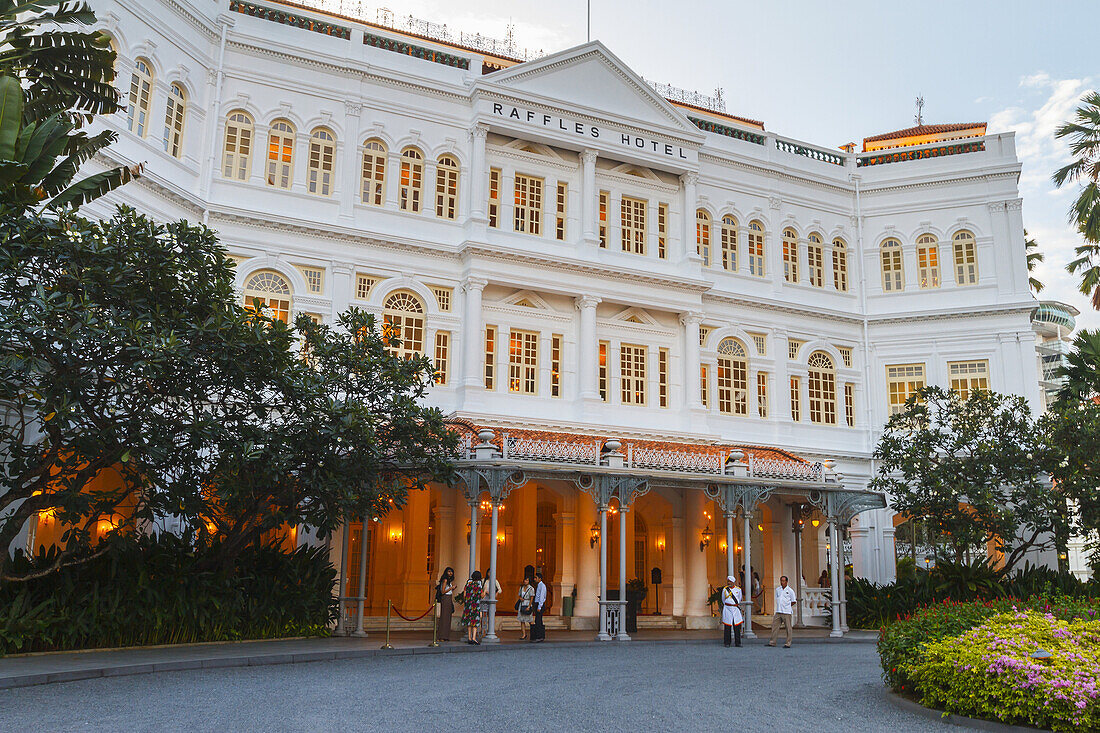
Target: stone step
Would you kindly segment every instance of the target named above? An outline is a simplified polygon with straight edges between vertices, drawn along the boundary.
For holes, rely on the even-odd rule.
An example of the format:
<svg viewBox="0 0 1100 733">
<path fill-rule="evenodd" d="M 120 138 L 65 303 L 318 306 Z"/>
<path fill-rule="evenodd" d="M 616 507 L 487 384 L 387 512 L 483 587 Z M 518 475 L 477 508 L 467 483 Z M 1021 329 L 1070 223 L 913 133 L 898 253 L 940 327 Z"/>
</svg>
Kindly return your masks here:
<svg viewBox="0 0 1100 733">
<path fill-rule="evenodd" d="M 638 629 L 673 629 L 680 630 L 684 628 L 683 619 L 678 617 L 662 615 L 661 616 L 639 615 L 637 618 L 637 623 Z"/>
</svg>

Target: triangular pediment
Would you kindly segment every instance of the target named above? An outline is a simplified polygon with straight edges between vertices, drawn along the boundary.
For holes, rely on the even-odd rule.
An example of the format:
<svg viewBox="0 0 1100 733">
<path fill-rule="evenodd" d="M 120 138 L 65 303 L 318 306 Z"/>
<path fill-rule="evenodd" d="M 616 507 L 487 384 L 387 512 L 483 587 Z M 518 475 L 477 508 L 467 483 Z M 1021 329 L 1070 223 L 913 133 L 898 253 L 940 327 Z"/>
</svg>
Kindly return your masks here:
<svg viewBox="0 0 1100 733">
<path fill-rule="evenodd" d="M 528 290 L 522 290 L 514 293 L 508 296 L 501 301 L 502 305 L 548 311 L 553 310 L 542 298 L 532 291 Z"/>
<path fill-rule="evenodd" d="M 563 108 L 584 108 L 600 117 L 615 116 L 642 126 L 669 128 L 696 136 L 701 132 L 673 105 L 657 92 L 597 40 L 546 57 L 516 65 L 483 77 L 485 81 L 529 94 L 560 101 Z"/>
<path fill-rule="evenodd" d="M 640 308 L 634 307 L 630 307 L 613 316 L 612 321 L 631 324 L 649 326 L 659 326 L 658 322 L 647 312 Z"/>
</svg>

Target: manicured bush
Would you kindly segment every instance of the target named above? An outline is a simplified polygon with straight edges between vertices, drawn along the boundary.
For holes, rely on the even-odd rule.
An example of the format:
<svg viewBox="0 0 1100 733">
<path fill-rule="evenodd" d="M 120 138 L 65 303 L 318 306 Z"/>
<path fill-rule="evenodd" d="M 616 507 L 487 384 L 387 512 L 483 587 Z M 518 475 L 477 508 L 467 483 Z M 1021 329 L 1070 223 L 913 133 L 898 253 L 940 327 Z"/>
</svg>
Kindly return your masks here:
<svg viewBox="0 0 1100 733">
<path fill-rule="evenodd" d="M 922 646 L 918 655 L 904 662 L 904 675 L 914 682 L 924 705 L 967 716 L 1066 731 L 1100 729 L 1100 690 L 1100 621 L 1060 620 L 1050 613 L 1019 611 L 998 614 L 959 636 L 932 641 Z M 1051 655 L 1046 661 L 1031 657 L 1040 648 Z"/>
<path fill-rule="evenodd" d="M 0 654 L 7 653 L 302 636 L 325 635 L 336 610 L 332 596 L 335 574 L 324 548 L 301 547 L 288 554 L 275 547 L 254 545 L 243 552 L 229 571 L 216 570 L 217 545 L 197 545 L 192 538 L 163 534 L 116 540 L 107 553 L 83 565 L 72 566 L 29 581 L 0 584 Z M 49 566 L 53 558 L 46 553 L 32 559 L 18 553 L 14 562 L 20 572 Z"/>
</svg>

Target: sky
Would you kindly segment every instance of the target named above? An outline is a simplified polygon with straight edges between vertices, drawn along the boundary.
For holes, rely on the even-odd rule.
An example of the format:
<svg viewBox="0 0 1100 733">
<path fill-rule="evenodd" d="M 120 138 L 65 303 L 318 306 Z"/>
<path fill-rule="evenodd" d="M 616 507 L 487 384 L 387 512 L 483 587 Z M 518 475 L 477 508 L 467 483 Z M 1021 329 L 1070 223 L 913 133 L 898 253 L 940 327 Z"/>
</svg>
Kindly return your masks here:
<svg viewBox="0 0 1100 733">
<path fill-rule="evenodd" d="M 834 146 L 912 125 L 917 94 L 924 96 L 925 123 L 988 121 L 990 132 L 1016 131 L 1017 154 L 1023 166 L 1020 182 L 1025 229 L 1038 241 L 1046 259 L 1035 275 L 1047 285 L 1039 297 L 1067 302 L 1079 308 L 1078 327 L 1100 328 L 1100 319 L 1065 268 L 1080 241 L 1066 214 L 1075 194 L 1073 186 L 1054 189 L 1049 175 L 1070 159 L 1065 144 L 1054 140 L 1054 129 L 1069 118 L 1086 90 L 1100 89 L 1100 1 L 1065 0 L 1061 3 L 969 0 L 908 2 L 879 1 L 772 0 L 705 2 L 698 0 L 591 0 L 591 34 L 644 78 L 708 94 L 721 87 L 728 113 L 763 121 L 769 131 L 819 145 Z M 550 53 L 586 42 L 586 0 L 551 0 L 547 2 L 420 0 L 297 0 L 374 19 L 378 6 L 388 7 L 396 18 L 412 15 L 448 25 L 450 30 L 504 37 L 511 23 L 518 47 Z"/>
</svg>

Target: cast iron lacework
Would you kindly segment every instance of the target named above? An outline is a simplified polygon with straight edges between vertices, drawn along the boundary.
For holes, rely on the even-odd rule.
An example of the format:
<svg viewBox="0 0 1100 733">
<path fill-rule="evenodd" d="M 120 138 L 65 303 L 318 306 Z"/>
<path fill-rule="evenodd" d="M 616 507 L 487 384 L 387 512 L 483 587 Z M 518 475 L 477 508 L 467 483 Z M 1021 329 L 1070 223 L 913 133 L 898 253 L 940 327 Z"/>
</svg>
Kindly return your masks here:
<svg viewBox="0 0 1100 733">
<path fill-rule="evenodd" d="M 694 117 L 689 115 L 688 118 L 691 122 L 704 131 L 722 135 L 760 145 L 764 145 L 765 139 L 763 135 L 731 127 Z"/>
<path fill-rule="evenodd" d="M 364 44 L 385 50 L 410 56 L 416 58 L 430 61 L 444 65 L 462 69 L 469 69 L 469 59 L 413 44 L 364 32 L 363 40 Z"/>
<path fill-rule="evenodd" d="M 348 28 L 264 6 L 238 0 L 230 0 L 228 9 L 232 12 L 237 12 L 286 25 L 293 26 L 336 37 L 346 40 L 350 40 L 352 30 Z"/>
<path fill-rule="evenodd" d="M 984 141 L 974 142 L 921 149 L 922 150 L 896 151 L 857 158 L 857 166 L 863 166 L 885 164 L 974 152 L 980 152 L 986 150 Z"/>
</svg>

